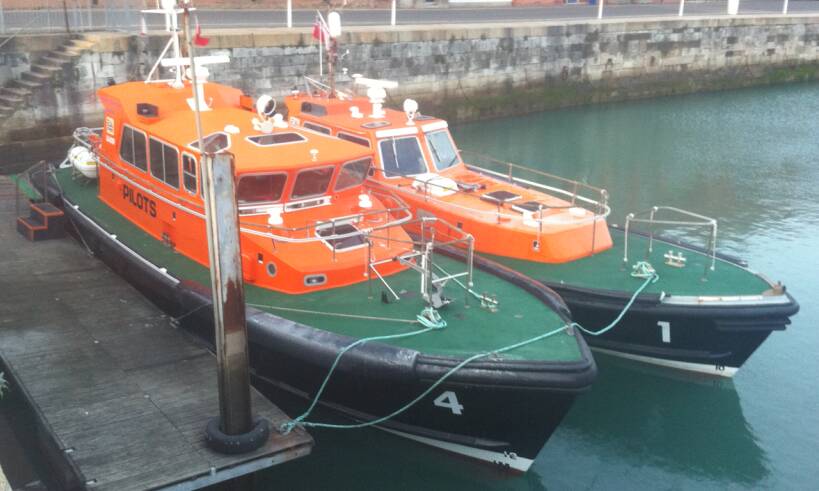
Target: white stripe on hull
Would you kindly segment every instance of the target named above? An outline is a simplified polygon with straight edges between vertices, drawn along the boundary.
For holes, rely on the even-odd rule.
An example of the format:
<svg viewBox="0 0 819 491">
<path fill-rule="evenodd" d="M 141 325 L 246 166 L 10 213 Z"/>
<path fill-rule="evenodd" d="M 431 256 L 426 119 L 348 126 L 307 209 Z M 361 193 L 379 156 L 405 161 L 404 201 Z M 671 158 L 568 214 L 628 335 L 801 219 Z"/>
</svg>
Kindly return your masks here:
<svg viewBox="0 0 819 491">
<path fill-rule="evenodd" d="M 712 364 L 706 364 L 686 362 L 631 354 L 607 349 L 593 347 L 592 350 L 602 353 L 632 360 L 662 366 L 677 369 L 729 378 L 733 377 L 739 369 L 738 367 L 720 366 Z"/>
<path fill-rule="evenodd" d="M 378 426 L 378 429 L 422 443 L 490 463 L 507 467 L 520 472 L 526 472 L 532 464 L 533 460 L 518 456 L 513 452 L 498 452 L 480 449 L 468 446 L 421 436 L 406 433 L 384 427 Z"/>
</svg>

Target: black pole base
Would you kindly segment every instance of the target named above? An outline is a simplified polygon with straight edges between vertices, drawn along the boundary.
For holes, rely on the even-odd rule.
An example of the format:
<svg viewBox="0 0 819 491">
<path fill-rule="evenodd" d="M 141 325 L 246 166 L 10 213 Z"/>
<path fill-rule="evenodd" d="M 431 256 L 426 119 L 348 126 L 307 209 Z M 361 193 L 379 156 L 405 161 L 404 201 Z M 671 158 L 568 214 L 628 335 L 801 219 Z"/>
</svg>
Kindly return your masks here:
<svg viewBox="0 0 819 491">
<path fill-rule="evenodd" d="M 270 423 L 267 419 L 260 417 L 254 421 L 254 426 L 249 432 L 236 435 L 228 435 L 221 430 L 220 417 L 216 416 L 208 422 L 206 429 L 206 442 L 211 449 L 217 452 L 227 454 L 240 454 L 250 452 L 259 448 L 266 443 L 269 437 L 271 429 Z"/>
</svg>

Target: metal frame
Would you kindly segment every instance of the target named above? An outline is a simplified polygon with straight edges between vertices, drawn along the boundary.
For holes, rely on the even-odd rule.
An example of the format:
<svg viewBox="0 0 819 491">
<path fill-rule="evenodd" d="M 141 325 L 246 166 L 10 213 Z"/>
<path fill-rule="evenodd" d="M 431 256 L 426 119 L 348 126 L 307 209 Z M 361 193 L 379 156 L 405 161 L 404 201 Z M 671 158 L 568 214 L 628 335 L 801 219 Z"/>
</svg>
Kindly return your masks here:
<svg viewBox="0 0 819 491">
<path fill-rule="evenodd" d="M 625 237 L 623 262 L 626 266 L 629 261 L 628 254 L 629 230 L 633 223 L 640 223 L 649 225 L 649 241 L 646 256 L 650 255 L 653 251 L 654 233 L 655 226 L 672 227 L 706 227 L 711 228 L 707 247 L 711 261 L 710 267 L 707 266 L 703 276 L 707 276 L 709 270 L 714 272 L 716 261 L 716 246 L 718 225 L 716 219 L 675 207 L 665 206 L 654 206 L 648 210 L 627 215 L 624 229 Z M 656 218 L 658 212 L 670 212 L 697 220 L 698 221 L 684 220 L 660 220 Z M 647 215 L 649 218 L 641 218 Z"/>
</svg>

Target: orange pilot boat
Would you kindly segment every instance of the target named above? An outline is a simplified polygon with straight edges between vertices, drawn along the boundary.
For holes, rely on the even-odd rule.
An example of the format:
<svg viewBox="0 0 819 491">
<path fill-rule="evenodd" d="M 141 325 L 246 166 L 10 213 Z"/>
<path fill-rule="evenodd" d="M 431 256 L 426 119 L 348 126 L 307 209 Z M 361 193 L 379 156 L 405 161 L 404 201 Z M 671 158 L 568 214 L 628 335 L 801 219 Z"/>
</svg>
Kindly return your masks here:
<svg viewBox="0 0 819 491">
<path fill-rule="evenodd" d="M 177 30 L 172 27 L 168 51 L 174 56 L 158 61 L 148 80 L 112 85 L 97 92 L 105 111 L 103 128 L 76 130 L 77 143 L 62 164 L 53 170 L 47 195 L 56 196 L 84 244 L 194 333 L 212 343 L 214 319 L 210 313 L 209 277 L 200 164 L 201 152 L 233 154 L 248 321 L 249 351 L 256 384 L 272 393 L 294 395 L 327 406 L 364 425 L 370 424 L 416 441 L 520 471 L 527 470 L 578 394 L 590 386 L 597 369 L 583 338 L 571 329 L 565 305 L 554 292 L 489 260 L 473 260 L 472 236 L 438 218 L 413 216 L 407 204 L 386 190 L 368 189 L 362 185 L 372 166 L 372 151 L 360 145 L 290 125 L 275 113 L 275 104 L 266 95 L 254 101 L 236 89 L 205 81 L 204 64 L 225 61 L 222 57 L 196 57 L 196 85 L 187 61 L 180 56 Z M 201 113 L 202 140 L 194 125 L 197 104 Z M 407 225 L 421 232 L 422 239 L 413 239 L 402 229 Z M 317 424 L 307 412 L 292 424 Z M 179 9 L 165 12 L 174 27 Z M 171 70 L 169 79 L 157 78 L 163 70 Z"/>
<path fill-rule="evenodd" d="M 285 99 L 291 123 L 311 130 L 332 135 L 373 149 L 377 161 L 371 172 L 370 184 L 396 193 L 420 215 L 436 216 L 467 231 L 475 238 L 477 250 L 484 253 L 542 263 L 562 263 L 579 259 L 608 249 L 613 245 L 606 222 L 609 210 L 605 191 L 545 173 L 507 163 L 492 162 L 482 167 L 464 163 L 444 120 L 417 113 L 417 103 L 407 99 L 404 112 L 383 108 L 385 89 L 396 86 L 395 82 L 367 79 L 355 75 L 354 83 L 367 88 L 367 97 L 356 96 L 329 88 L 309 79 L 307 91 L 293 93 Z M 566 183 L 575 189 L 567 191 Z M 554 186 L 543 182 L 553 180 Z"/>
<path fill-rule="evenodd" d="M 396 82 L 368 79 L 353 74 L 353 88 L 366 88 L 366 96 L 335 89 L 332 71 L 328 86 L 307 77 L 304 90 L 294 90 L 285 100 L 291 124 L 372 148 L 376 160 L 367 183 L 371 189 L 391 191 L 405 201 L 417 215 L 438 217 L 475 237 L 475 249 L 557 291 L 567 302 L 575 320 L 587 328 L 589 344 L 602 352 L 638 361 L 719 376 L 732 376 L 773 331 L 783 330 L 800 307 L 782 286 L 749 269 L 744 261 L 716 252 L 717 221 L 685 210 L 661 205 L 628 217 L 625 227 L 608 226 L 608 196 L 605 190 L 533 169 L 461 151 L 455 146 L 446 121 L 419 113 L 416 101 L 405 99 L 402 111 L 383 108 L 386 90 L 397 86 Z M 655 231 L 681 227 L 705 232 L 705 246 L 658 236 Z M 404 227 L 415 236 L 423 236 L 416 226 L 408 223 Z M 330 67 L 336 57 L 333 48 L 329 52 Z"/>
</svg>

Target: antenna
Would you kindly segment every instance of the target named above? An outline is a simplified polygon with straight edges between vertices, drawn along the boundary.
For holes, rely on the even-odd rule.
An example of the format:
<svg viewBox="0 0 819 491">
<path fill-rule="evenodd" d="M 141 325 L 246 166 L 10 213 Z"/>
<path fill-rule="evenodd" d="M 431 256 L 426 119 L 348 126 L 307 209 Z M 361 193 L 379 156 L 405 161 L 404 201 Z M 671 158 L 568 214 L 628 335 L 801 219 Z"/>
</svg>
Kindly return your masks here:
<svg viewBox="0 0 819 491">
<path fill-rule="evenodd" d="M 186 11 L 178 7 L 176 0 L 159 0 L 159 8 L 155 9 L 142 10 L 142 13 L 163 15 L 165 20 L 165 30 L 170 33 L 170 38 L 145 80 L 146 83 L 168 83 L 172 88 L 180 89 L 184 87 L 183 74 L 190 80 L 196 80 L 200 86 L 198 91 L 200 110 L 206 111 L 210 109 L 208 104 L 204 100 L 202 86 L 207 80 L 209 72 L 204 65 L 222 63 L 227 63 L 231 60 L 225 55 L 195 57 L 196 72 L 194 75 L 190 69 L 191 61 L 188 57 L 182 57 L 180 47 L 180 33 L 178 17 Z M 158 70 L 160 66 L 171 69 L 174 73 L 174 79 L 158 79 Z M 194 106 L 191 98 L 187 101 L 193 111 Z M 189 7 L 188 12 L 196 10 L 195 8 Z M 172 49 L 172 56 L 167 55 Z"/>
</svg>

